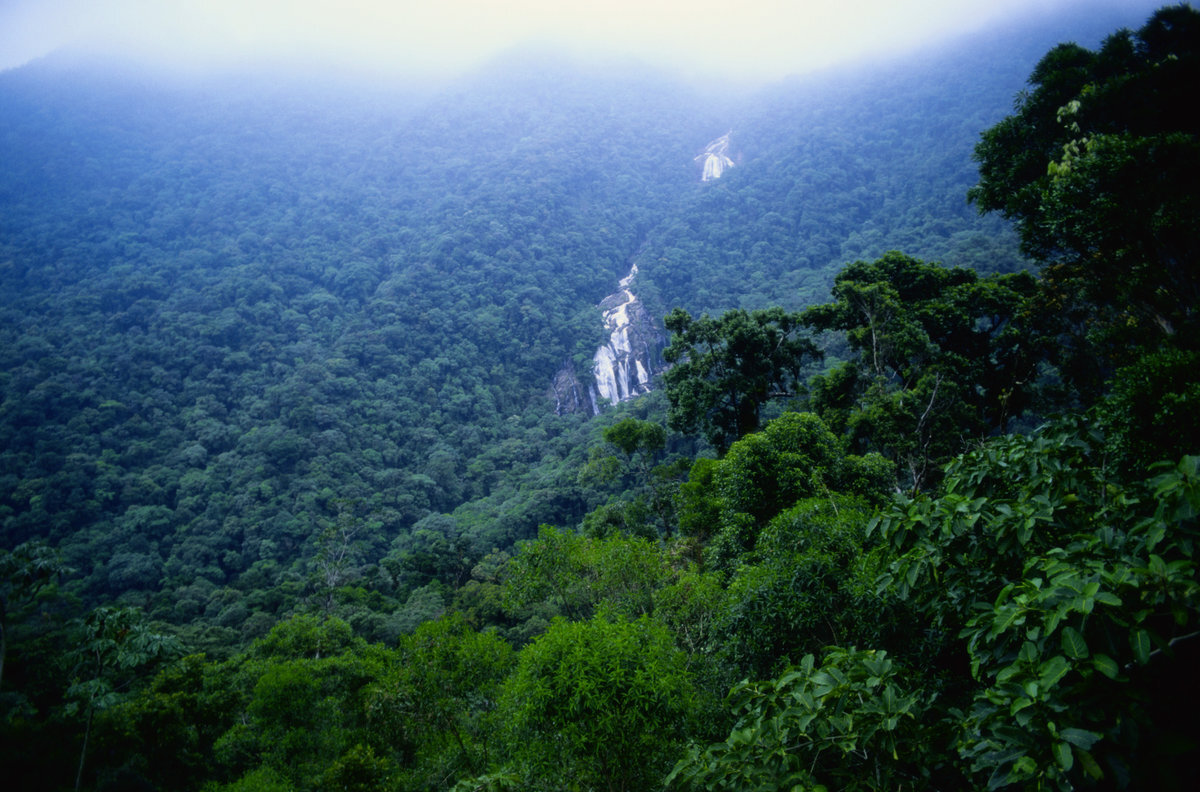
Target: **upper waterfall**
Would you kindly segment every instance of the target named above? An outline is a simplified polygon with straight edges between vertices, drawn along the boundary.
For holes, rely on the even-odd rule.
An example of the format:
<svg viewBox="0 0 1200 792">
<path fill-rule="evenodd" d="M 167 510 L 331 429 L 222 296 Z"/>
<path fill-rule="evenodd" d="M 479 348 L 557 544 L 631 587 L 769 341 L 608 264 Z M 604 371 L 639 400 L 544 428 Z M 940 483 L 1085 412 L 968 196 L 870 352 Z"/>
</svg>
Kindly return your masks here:
<svg viewBox="0 0 1200 792">
<path fill-rule="evenodd" d="M 732 133 L 731 131 L 707 144 L 704 152 L 695 157 L 695 161 L 703 163 L 702 181 L 708 181 L 720 178 L 725 169 L 733 167 L 734 163 L 727 153 L 730 145 L 730 138 Z"/>
</svg>

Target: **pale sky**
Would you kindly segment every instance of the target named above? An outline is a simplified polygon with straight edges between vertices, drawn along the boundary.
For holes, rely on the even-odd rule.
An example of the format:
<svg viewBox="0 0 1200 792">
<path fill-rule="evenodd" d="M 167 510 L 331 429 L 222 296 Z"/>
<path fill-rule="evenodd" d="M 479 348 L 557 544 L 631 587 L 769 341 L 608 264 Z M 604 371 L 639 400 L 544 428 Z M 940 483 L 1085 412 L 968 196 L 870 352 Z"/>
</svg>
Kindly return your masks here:
<svg viewBox="0 0 1200 792">
<path fill-rule="evenodd" d="M 631 55 L 646 61 L 739 78 L 772 79 L 870 56 L 896 54 L 954 35 L 978 30 L 1013 16 L 1044 13 L 1048 8 L 1098 3 L 1147 8 L 1144 18 L 1154 6 L 1143 0 L 721 0 L 422 0 L 0 0 L 0 70 L 10 68 L 66 45 L 85 46 L 102 51 L 147 56 L 163 62 L 206 68 L 279 58 L 338 63 L 370 68 L 454 72 L 516 44 L 534 42 L 562 45 L 574 52 Z"/>
</svg>

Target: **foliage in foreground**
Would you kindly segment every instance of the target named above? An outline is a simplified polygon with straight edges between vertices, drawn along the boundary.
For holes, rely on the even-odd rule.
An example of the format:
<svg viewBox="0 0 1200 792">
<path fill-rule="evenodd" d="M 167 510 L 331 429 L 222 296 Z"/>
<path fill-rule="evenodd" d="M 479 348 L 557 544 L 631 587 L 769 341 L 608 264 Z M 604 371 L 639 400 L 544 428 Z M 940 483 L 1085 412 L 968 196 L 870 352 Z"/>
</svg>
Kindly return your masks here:
<svg viewBox="0 0 1200 792">
<path fill-rule="evenodd" d="M 1096 782 L 1137 789 L 1183 778 L 1179 746 L 1199 744 L 1200 732 L 1171 697 L 1194 689 L 1191 670 L 1200 642 L 1200 586 L 1196 572 L 1197 540 L 1200 536 L 1200 457 L 1189 456 L 1141 481 L 1125 481 L 1105 468 L 1099 439 L 1075 422 L 1028 436 L 1005 436 L 953 461 L 937 494 L 899 501 L 875 520 L 875 528 L 896 555 L 878 584 L 912 608 L 913 620 L 933 635 L 934 660 L 911 657 L 902 688 L 891 684 L 892 662 L 872 653 L 833 650 L 818 667 L 810 655 L 775 681 L 737 687 L 733 701 L 739 720 L 725 743 L 691 751 L 672 774 L 681 789 L 769 789 L 769 778 L 786 776 L 801 788 L 899 789 L 929 783 L 929 773 L 959 777 L 958 784 L 991 789 L 1007 787 L 1070 789 Z"/>
</svg>

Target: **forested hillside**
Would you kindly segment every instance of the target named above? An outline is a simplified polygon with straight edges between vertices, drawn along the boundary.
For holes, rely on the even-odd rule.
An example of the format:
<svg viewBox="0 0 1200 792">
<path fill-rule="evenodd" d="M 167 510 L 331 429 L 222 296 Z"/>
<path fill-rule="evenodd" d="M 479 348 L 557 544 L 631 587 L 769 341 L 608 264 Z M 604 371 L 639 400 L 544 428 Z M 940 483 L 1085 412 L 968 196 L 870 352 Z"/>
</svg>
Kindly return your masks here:
<svg viewBox="0 0 1200 792">
<path fill-rule="evenodd" d="M 586 379 L 602 330 L 596 305 L 636 263 L 639 293 L 660 319 L 671 306 L 697 310 L 808 304 L 824 296 L 838 264 L 919 238 L 923 254 L 963 249 L 983 269 L 1017 267 L 1014 239 L 993 219 L 979 219 L 965 203 L 976 124 L 959 120 L 957 134 L 908 134 L 928 128 L 923 100 L 906 109 L 902 92 L 861 75 L 718 105 L 663 78 L 577 64 L 544 53 L 510 57 L 431 96 L 293 85 L 184 85 L 54 60 L 8 75 L 4 198 L 6 381 L 4 462 L 6 535 L 11 543 L 43 537 L 65 550 L 88 602 L 140 591 L 139 605 L 160 591 L 172 610 L 155 613 L 176 622 L 213 621 L 213 587 L 306 586 L 321 535 L 343 518 L 372 526 L 355 535 L 352 567 L 450 562 L 421 555 L 454 553 L 465 570 L 494 547 L 505 549 L 543 523 L 573 524 L 598 502 L 559 461 L 587 455 L 580 420 L 552 415 L 543 393 L 565 359 Z M 746 128 L 734 136 L 744 161 L 720 182 L 700 185 L 693 155 L 723 123 Z M 981 70 L 969 89 L 941 97 L 963 119 L 998 118 L 1010 91 Z M 421 521 L 482 500 L 468 515 L 435 521 L 433 548 L 423 546 Z M 275 614 L 253 607 L 264 621 L 247 627 L 239 595 L 224 620 L 256 635 Z M 382 572 L 376 585 L 390 588 L 429 577 Z M 903 87 L 927 92 L 929 71 L 918 70 Z M 890 126 L 864 123 L 868 107 L 890 119 Z M 891 196 L 903 184 L 909 201 Z"/>
<path fill-rule="evenodd" d="M 1187 93 L 1198 78 L 1198 15 L 1185 5 L 1145 18 L 1062 20 L 1080 43 L 1057 46 L 1058 30 L 993 31 L 923 55 L 797 78 L 751 93 L 721 94 L 632 64 L 578 60 L 548 51 L 513 53 L 447 85 L 370 87 L 330 75 L 174 79 L 61 53 L 0 76 L 0 762 L 27 789 L 505 789 L 1134 788 L 1176 784 L 1199 735 L 1171 711 L 1196 696 L 1188 671 L 1200 594 L 1192 552 L 1200 490 L 1196 325 L 1199 156 Z M 557 413 L 548 388 L 564 367 L 590 386 L 593 354 L 606 337 L 599 304 L 636 265 L 632 287 L 670 340 L 655 392 L 601 413 Z M 695 155 L 728 131 L 733 167 L 705 183 Z"/>
<path fill-rule="evenodd" d="M 565 456 L 581 436 L 556 449 L 553 438 L 578 431 L 578 422 L 553 416 L 543 394 L 564 358 L 589 358 L 602 336 L 595 304 L 612 289 L 670 196 L 691 185 L 689 134 L 664 87 L 649 82 L 585 83 L 582 75 L 539 76 L 540 64 L 498 63 L 503 76 L 466 83 L 423 103 L 406 96 L 301 96 L 278 91 L 214 92 L 132 82 L 129 75 L 77 81 L 74 68 L 56 75 L 50 65 L 11 75 L 6 162 L 20 163 L 5 188 L 5 476 L 6 536 L 14 543 L 41 536 L 63 547 L 92 599 L 164 588 L 180 622 L 195 619 L 213 592 L 170 591 L 177 585 L 225 585 L 246 574 L 272 587 L 285 572 L 304 580 L 320 536 L 342 516 L 371 524 L 356 539 L 355 564 L 378 561 L 423 518 L 487 495 L 548 455 Z M 527 516 L 516 505 L 480 541 L 483 552 L 526 535 L 542 521 L 578 520 L 585 505 L 566 487 Z"/>
</svg>

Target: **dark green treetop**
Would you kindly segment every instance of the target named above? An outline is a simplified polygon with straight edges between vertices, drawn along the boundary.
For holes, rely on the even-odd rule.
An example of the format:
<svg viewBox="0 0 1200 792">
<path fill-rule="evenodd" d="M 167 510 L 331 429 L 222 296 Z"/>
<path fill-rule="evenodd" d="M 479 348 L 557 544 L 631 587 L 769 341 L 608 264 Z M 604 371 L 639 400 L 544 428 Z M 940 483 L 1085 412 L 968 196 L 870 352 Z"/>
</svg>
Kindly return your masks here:
<svg viewBox="0 0 1200 792">
<path fill-rule="evenodd" d="M 1200 202 L 1194 186 L 1200 181 L 1200 129 L 1191 95 L 1200 77 L 1200 14 L 1187 5 L 1159 9 L 1136 33 L 1125 29 L 1110 36 L 1096 52 L 1071 44 L 1062 44 L 1047 53 L 1029 78 L 1030 89 L 1018 96 L 1014 113 L 985 132 L 975 151 L 981 179 L 968 196 L 983 211 L 997 211 L 1016 222 L 1025 252 L 1043 263 L 1046 289 L 1042 313 L 1061 333 L 1063 373 L 1079 387 L 1094 388 L 1115 366 L 1129 362 L 1139 349 L 1163 343 L 1190 344 L 1198 318 L 1195 307 L 1200 301 L 1200 276 L 1195 263 L 1200 244 Z"/>
<path fill-rule="evenodd" d="M 804 365 L 820 357 L 814 342 L 801 333 L 800 316 L 777 307 L 755 311 L 731 310 L 714 319 L 706 314 L 695 320 L 684 309 L 674 309 L 663 322 L 674 335 L 663 356 L 673 366 L 664 376 L 667 395 L 670 401 L 669 422 L 671 427 L 685 432 L 701 430 L 712 444 L 722 451 L 739 438 L 759 428 L 762 408 L 769 400 L 795 396 Z"/>
<path fill-rule="evenodd" d="M 855 450 L 876 450 L 895 461 L 904 483 L 920 489 L 941 462 L 963 449 L 969 440 L 1001 431 L 1030 404 L 1040 352 L 1037 339 L 1022 327 L 1022 311 L 1037 284 L 1028 273 L 980 278 L 974 271 L 957 267 L 948 268 L 892 252 L 873 262 L 856 262 L 845 267 L 835 279 L 832 302 L 806 309 L 802 320 L 814 329 L 844 331 L 854 357 L 811 381 L 810 405 L 836 431 L 846 432 Z"/>
</svg>

